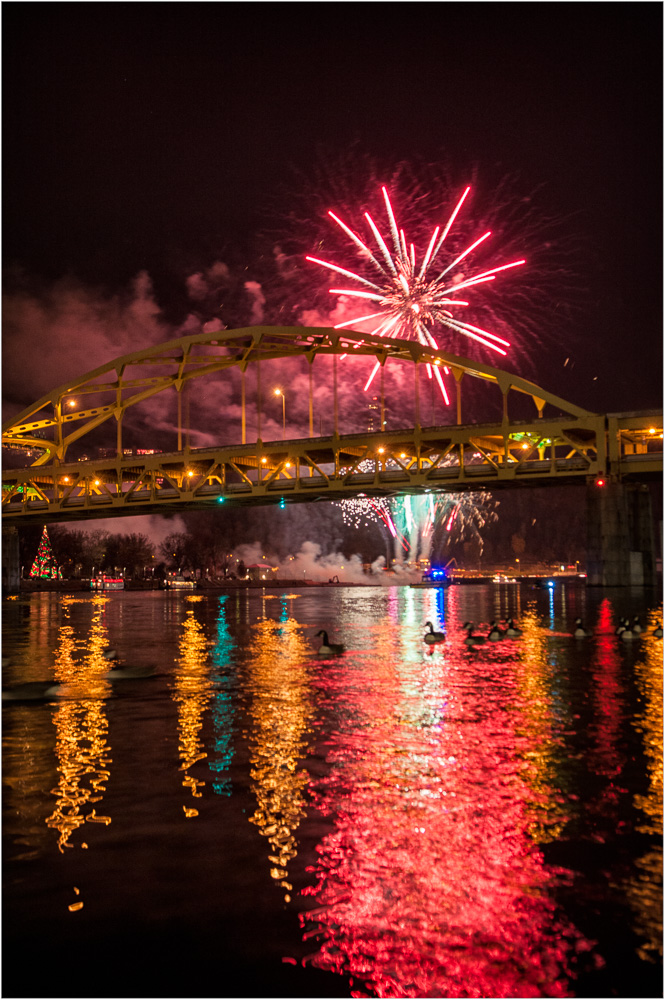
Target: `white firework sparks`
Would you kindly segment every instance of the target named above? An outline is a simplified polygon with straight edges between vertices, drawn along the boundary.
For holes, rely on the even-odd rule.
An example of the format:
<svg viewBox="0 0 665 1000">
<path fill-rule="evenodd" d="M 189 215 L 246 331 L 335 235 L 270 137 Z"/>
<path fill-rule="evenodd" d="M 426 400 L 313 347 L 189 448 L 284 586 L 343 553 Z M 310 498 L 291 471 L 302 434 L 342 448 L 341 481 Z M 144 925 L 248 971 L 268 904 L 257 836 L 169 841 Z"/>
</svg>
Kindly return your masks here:
<svg viewBox="0 0 665 1000">
<path fill-rule="evenodd" d="M 458 297 L 461 291 L 493 281 L 497 274 L 525 263 L 523 258 L 468 276 L 460 270 L 461 263 L 492 235 L 488 230 L 460 253 L 446 255 L 445 241 L 471 188 L 466 188 L 444 227 L 435 228 L 424 256 L 419 260 L 413 243 L 407 244 L 404 230 L 398 228 L 387 189 L 382 187 L 390 230 L 391 251 L 369 213 L 364 214 L 378 248 L 375 252 L 339 218 L 330 210 L 329 215 L 349 237 L 362 256 L 378 274 L 373 281 L 354 272 L 319 258 L 308 256 L 307 260 L 329 269 L 358 283 L 362 288 L 331 288 L 329 292 L 375 303 L 377 310 L 337 325 L 337 329 L 377 320 L 377 325 L 369 332 L 374 335 L 412 339 L 436 350 L 439 346 L 432 333 L 432 327 L 443 326 L 472 339 L 505 357 L 509 342 L 488 331 L 463 321 L 456 313 L 468 305 L 470 301 Z M 444 399 L 449 402 L 443 379 L 438 368 L 432 367 Z M 378 361 L 365 387 L 366 392 L 379 368 Z"/>
</svg>

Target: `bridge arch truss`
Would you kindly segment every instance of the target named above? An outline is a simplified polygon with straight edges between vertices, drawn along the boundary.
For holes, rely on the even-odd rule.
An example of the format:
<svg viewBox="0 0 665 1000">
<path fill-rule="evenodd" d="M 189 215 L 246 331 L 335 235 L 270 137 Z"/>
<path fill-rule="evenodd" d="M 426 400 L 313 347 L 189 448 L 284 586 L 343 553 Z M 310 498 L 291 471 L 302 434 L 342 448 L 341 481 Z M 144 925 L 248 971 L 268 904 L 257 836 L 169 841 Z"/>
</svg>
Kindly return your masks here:
<svg viewBox="0 0 665 1000">
<path fill-rule="evenodd" d="M 53 390 L 3 426 L 3 446 L 34 460 L 32 465 L 3 471 L 3 517 L 11 523 L 30 523 L 232 505 L 332 500 L 364 494 L 374 496 L 568 482 L 606 475 L 643 477 L 662 473 L 662 414 L 598 415 L 578 407 L 516 375 L 412 342 L 326 328 L 257 327 L 184 337 L 118 358 Z M 387 363 L 413 366 L 413 427 L 386 429 L 382 392 L 380 431 L 339 434 L 337 359 L 349 355 L 374 359 L 383 371 Z M 309 376 L 309 436 L 291 440 L 263 441 L 261 437 L 261 365 L 274 359 L 306 359 Z M 241 372 L 241 442 L 191 449 L 182 409 L 188 386 L 205 377 L 227 375 L 234 370 Z M 177 398 L 177 445 L 172 452 L 127 454 L 122 441 L 123 418 L 131 408 L 174 390 Z M 454 423 L 431 427 L 421 426 L 420 372 L 426 366 L 443 368 L 454 388 Z M 463 423 L 462 391 L 464 379 L 476 379 L 501 398 L 501 419 L 487 424 Z M 318 359 L 332 357 L 332 434 L 314 436 L 312 382 Z M 95 432 L 110 422 L 115 424 L 115 450 L 81 461 L 71 456 L 85 438 L 87 452 L 94 451 Z M 245 375 L 251 368 L 257 376 L 257 440 L 247 442 Z M 513 419 L 511 399 L 531 400 L 532 419 Z"/>
</svg>

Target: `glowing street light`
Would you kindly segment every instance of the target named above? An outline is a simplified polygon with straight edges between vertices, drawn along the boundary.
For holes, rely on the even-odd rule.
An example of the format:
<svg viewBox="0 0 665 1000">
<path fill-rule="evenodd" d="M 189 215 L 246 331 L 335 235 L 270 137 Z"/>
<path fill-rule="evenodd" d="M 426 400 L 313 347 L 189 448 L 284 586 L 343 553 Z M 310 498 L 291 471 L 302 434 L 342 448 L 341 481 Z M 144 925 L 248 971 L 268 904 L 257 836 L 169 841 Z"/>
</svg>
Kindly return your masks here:
<svg viewBox="0 0 665 1000">
<path fill-rule="evenodd" d="M 285 395 L 281 388 L 277 388 L 274 390 L 274 394 L 281 397 L 282 401 L 283 421 L 283 440 L 285 440 Z"/>
</svg>

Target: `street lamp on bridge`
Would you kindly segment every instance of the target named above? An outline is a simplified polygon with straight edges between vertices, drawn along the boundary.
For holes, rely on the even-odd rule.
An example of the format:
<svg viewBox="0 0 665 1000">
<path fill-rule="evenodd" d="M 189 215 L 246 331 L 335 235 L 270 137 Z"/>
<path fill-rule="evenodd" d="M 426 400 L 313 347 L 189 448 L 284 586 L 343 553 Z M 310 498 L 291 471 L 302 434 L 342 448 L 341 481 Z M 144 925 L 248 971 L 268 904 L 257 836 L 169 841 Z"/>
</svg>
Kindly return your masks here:
<svg viewBox="0 0 665 1000">
<path fill-rule="evenodd" d="M 282 402 L 283 428 L 283 440 L 285 440 L 285 395 L 281 388 L 276 388 L 274 391 L 274 395 L 281 396 Z"/>
</svg>

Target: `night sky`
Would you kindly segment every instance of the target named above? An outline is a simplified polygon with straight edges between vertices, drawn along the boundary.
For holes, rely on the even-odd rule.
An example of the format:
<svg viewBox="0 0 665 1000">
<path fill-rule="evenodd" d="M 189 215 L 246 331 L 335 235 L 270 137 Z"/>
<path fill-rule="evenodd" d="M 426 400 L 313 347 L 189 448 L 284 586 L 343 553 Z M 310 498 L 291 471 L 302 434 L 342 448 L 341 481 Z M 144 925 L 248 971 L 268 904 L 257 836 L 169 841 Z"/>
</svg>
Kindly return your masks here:
<svg viewBox="0 0 665 1000">
<path fill-rule="evenodd" d="M 274 228 L 275 209 L 289 213 L 289 190 L 304 204 L 297 177 L 315 179 L 317 162 L 335 163 L 350 149 L 385 164 L 447 162 L 461 177 L 477 169 L 482 180 L 510 174 L 517 196 L 538 192 L 536 210 L 557 221 L 559 241 L 552 246 L 552 269 L 559 268 L 568 240 L 576 249 L 566 259 L 575 306 L 535 349 L 539 384 L 590 409 L 616 411 L 662 405 L 662 6 L 658 3 L 271 4 L 5 3 L 2 9 L 4 52 L 4 418 L 66 379 L 128 351 L 177 335 L 187 318 L 192 276 L 209 274 L 214 265 L 245 266 L 247 279 L 255 279 L 256 235 Z M 504 366 L 520 372 L 516 354 Z"/>
</svg>

